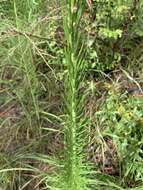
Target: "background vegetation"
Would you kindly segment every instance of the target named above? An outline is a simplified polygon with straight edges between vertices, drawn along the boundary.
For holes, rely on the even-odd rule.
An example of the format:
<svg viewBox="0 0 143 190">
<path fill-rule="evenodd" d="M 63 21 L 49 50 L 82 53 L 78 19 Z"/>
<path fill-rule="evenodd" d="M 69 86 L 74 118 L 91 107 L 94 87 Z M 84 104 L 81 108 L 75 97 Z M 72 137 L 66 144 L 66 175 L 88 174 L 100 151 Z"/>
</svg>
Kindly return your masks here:
<svg viewBox="0 0 143 190">
<path fill-rule="evenodd" d="M 83 1 L 73 0 L 0 0 L 0 7 L 0 121 L 0 190 L 69 190 L 143 190 L 143 185 L 143 65 L 143 2 L 139 0 L 87 0 Z"/>
</svg>

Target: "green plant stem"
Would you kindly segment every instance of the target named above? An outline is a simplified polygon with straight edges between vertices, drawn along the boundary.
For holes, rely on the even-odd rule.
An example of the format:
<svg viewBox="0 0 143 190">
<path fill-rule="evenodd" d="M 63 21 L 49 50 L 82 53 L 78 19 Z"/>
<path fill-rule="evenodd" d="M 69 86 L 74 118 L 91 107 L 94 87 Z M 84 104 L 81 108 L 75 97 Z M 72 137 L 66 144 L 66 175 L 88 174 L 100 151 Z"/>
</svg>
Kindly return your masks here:
<svg viewBox="0 0 143 190">
<path fill-rule="evenodd" d="M 80 150 L 83 145 L 78 143 L 79 130 L 80 122 L 81 115 L 80 114 L 81 104 L 79 103 L 82 98 L 82 96 L 79 91 L 81 83 L 81 79 L 83 74 L 84 66 L 84 54 L 80 53 L 84 50 L 82 48 L 83 44 L 79 29 L 79 25 L 82 13 L 83 6 L 78 2 L 80 1 L 72 0 L 73 1 L 68 1 L 68 15 L 66 20 L 65 21 L 65 34 L 67 43 L 66 56 L 68 75 L 68 80 L 66 81 L 67 87 L 66 92 L 68 109 L 68 118 L 66 130 L 66 140 L 67 152 L 66 156 L 67 158 L 67 162 L 65 166 L 67 171 L 66 173 L 67 177 L 67 186 L 66 188 L 73 190 L 79 190 L 83 188 L 85 183 L 81 183 L 82 179 L 80 171 L 82 163 L 82 156 Z M 76 8 L 79 7 L 79 9 Z"/>
</svg>

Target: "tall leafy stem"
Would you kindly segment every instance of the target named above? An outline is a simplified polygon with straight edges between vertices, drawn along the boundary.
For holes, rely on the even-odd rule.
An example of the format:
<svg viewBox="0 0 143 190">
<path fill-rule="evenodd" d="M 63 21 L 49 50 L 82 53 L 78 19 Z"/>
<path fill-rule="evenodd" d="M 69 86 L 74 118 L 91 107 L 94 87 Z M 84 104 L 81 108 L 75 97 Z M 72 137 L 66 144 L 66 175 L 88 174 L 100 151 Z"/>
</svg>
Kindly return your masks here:
<svg viewBox="0 0 143 190">
<path fill-rule="evenodd" d="M 67 119 L 65 129 L 65 147 L 66 145 L 65 156 L 66 161 L 65 168 L 65 179 L 66 183 L 65 185 L 65 189 L 76 190 L 80 190 L 87 189 L 87 182 L 86 178 L 83 174 L 87 173 L 87 168 L 85 167 L 83 149 L 85 145 L 86 137 L 85 132 L 85 128 L 84 111 L 83 102 L 84 96 L 81 95 L 81 83 L 83 79 L 85 64 L 84 58 L 86 51 L 85 45 L 83 39 L 84 39 L 80 29 L 80 23 L 85 4 L 78 0 L 71 0 L 73 1 L 67 0 L 67 17 L 65 17 L 64 22 L 65 37 L 67 42 L 67 45 L 65 51 L 65 55 L 67 67 L 67 73 L 68 73 L 65 84 L 66 93 L 67 115 Z"/>
</svg>

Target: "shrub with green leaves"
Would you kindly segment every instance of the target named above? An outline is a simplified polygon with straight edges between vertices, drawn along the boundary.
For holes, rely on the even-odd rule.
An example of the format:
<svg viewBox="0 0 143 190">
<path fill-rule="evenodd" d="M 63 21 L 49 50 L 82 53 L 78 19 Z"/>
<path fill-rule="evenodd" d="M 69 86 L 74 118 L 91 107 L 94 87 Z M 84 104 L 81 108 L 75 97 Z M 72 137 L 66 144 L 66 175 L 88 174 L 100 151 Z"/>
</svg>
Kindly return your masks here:
<svg viewBox="0 0 143 190">
<path fill-rule="evenodd" d="M 143 10 L 142 1 L 130 0 L 125 1 L 121 0 L 117 1 L 109 0 L 101 0 L 97 1 L 93 1 L 92 10 L 90 14 L 95 16 L 94 20 L 88 21 L 87 29 L 86 29 L 89 35 L 88 46 L 89 46 L 88 53 L 88 59 L 87 61 L 90 69 L 98 69 L 107 72 L 113 70 L 118 67 L 122 64 L 127 65 L 129 64 L 128 60 L 133 53 L 131 44 L 132 42 L 136 43 L 136 39 L 140 39 L 142 35 L 141 28 L 142 24 L 141 23 L 141 13 Z"/>
<path fill-rule="evenodd" d="M 104 138 L 108 137 L 112 139 L 117 151 L 118 156 L 118 160 L 120 167 L 120 172 L 121 184 L 126 187 L 128 186 L 133 186 L 137 183 L 142 184 L 143 182 L 143 167 L 142 163 L 143 159 L 143 140 L 142 136 L 143 130 L 143 119 L 142 121 L 143 114 L 142 105 L 143 107 L 143 102 L 142 98 L 134 96 L 129 96 L 125 94 L 123 95 L 118 91 L 116 86 L 110 90 L 106 101 L 104 105 L 104 109 L 99 113 L 99 117 L 102 118 L 102 127 L 104 130 L 102 134 Z M 97 114 L 98 117 L 98 111 Z"/>
</svg>

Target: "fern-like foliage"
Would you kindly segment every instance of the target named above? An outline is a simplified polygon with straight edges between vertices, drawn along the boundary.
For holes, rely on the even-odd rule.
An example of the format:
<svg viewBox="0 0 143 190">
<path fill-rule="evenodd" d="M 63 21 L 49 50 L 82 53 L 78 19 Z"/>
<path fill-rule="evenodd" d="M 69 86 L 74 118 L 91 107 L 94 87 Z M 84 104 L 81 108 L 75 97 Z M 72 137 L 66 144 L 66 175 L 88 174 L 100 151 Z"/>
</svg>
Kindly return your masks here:
<svg viewBox="0 0 143 190">
<path fill-rule="evenodd" d="M 86 145 L 86 120 L 84 114 L 84 95 L 81 94 L 81 84 L 83 80 L 84 76 L 85 63 L 84 59 L 85 57 L 86 51 L 83 34 L 81 34 L 80 27 L 80 23 L 85 4 L 81 1 L 77 0 L 67 0 L 67 16 L 64 21 L 65 39 L 66 37 L 67 46 L 65 52 L 66 61 L 67 67 L 67 76 L 65 84 L 66 93 L 65 91 L 66 99 L 66 113 L 65 136 L 65 152 L 64 159 L 65 157 L 64 172 L 64 184 L 62 189 L 67 190 L 85 190 L 89 189 L 88 186 L 88 178 L 89 172 L 88 167 L 85 161 L 84 149 Z"/>
</svg>

